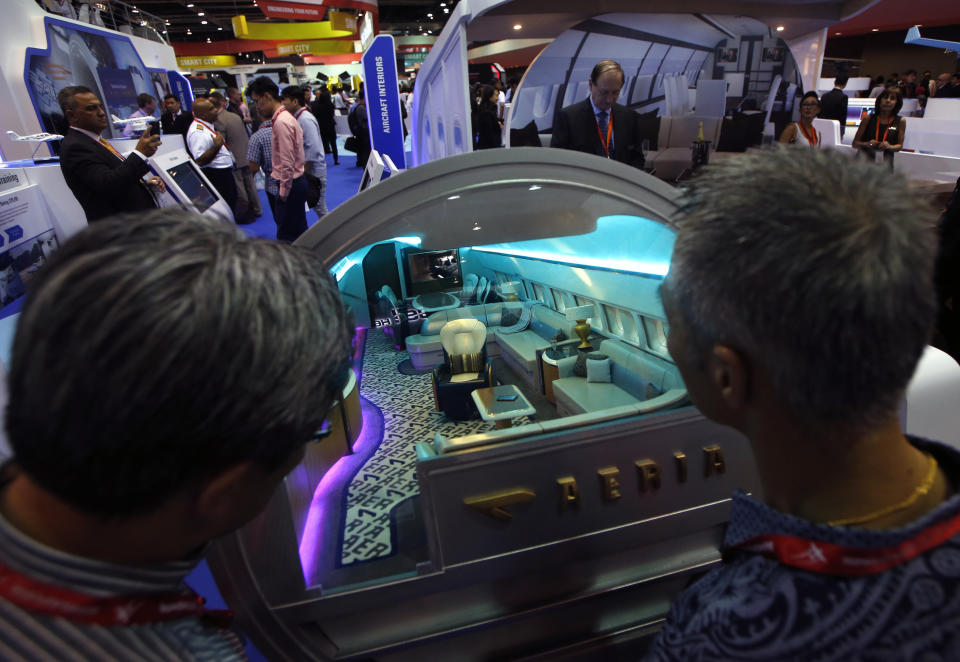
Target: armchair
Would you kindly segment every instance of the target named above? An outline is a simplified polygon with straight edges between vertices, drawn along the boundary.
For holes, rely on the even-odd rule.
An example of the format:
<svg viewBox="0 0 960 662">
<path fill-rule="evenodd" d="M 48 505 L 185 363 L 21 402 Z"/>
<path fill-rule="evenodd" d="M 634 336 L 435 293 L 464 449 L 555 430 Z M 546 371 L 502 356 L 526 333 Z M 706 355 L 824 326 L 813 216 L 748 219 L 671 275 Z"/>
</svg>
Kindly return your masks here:
<svg viewBox="0 0 960 662">
<path fill-rule="evenodd" d="M 483 323 L 476 319 L 464 318 L 448 322 L 441 328 L 440 337 L 445 362 L 435 367 L 432 374 L 434 397 L 437 410 L 442 411 L 449 417 L 458 420 L 473 418 L 478 415 L 471 396 L 473 390 L 494 385 L 492 363 L 487 357 L 486 344 L 487 330 Z"/>
</svg>

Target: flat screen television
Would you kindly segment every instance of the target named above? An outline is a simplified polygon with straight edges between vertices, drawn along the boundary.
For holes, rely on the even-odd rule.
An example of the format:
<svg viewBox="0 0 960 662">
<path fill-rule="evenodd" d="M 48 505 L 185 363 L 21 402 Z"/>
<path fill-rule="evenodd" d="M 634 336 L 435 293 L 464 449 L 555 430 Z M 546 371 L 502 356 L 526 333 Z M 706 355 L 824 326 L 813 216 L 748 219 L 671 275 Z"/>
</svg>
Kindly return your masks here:
<svg viewBox="0 0 960 662">
<path fill-rule="evenodd" d="M 424 251 L 416 249 L 405 249 L 405 271 L 407 296 L 412 297 L 430 293 L 461 290 L 463 282 L 458 248 L 432 251 Z"/>
<path fill-rule="evenodd" d="M 188 198 L 190 203 L 194 205 L 198 213 L 203 213 L 218 201 L 218 196 L 212 192 L 204 181 L 195 170 L 191 162 L 185 161 L 167 169 L 169 175 Z"/>
</svg>

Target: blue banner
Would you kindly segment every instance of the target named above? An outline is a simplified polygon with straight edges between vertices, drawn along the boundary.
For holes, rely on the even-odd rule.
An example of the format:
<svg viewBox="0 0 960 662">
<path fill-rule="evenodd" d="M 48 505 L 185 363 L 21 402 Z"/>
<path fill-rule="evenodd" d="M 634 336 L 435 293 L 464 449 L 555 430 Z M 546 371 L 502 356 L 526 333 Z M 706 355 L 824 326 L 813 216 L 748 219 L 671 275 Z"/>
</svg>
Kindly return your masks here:
<svg viewBox="0 0 960 662">
<path fill-rule="evenodd" d="M 185 112 L 190 112 L 192 108 L 193 96 L 193 92 L 189 80 L 177 71 L 171 70 L 167 72 L 172 93 L 178 97 L 181 105 L 181 109 Z"/>
<path fill-rule="evenodd" d="M 405 160 L 403 126 L 400 104 L 394 40 L 392 35 L 384 34 L 376 37 L 362 57 L 365 95 L 372 148 L 380 153 L 389 155 L 398 168 L 406 169 Z"/>
</svg>

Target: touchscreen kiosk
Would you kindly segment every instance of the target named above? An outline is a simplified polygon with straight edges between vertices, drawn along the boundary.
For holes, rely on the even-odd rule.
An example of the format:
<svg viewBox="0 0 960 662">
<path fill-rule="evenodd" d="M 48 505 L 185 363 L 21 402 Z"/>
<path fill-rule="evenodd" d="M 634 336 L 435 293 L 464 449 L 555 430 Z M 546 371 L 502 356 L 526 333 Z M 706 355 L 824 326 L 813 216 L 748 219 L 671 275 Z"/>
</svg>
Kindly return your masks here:
<svg viewBox="0 0 960 662">
<path fill-rule="evenodd" d="M 181 148 L 165 152 L 159 152 L 149 160 L 152 169 L 165 183 L 168 192 L 160 195 L 160 206 L 167 206 L 178 204 L 192 206 L 198 213 L 209 216 L 217 216 L 233 221 L 234 217 L 231 209 L 216 189 L 205 176 L 202 169 L 190 158 L 185 149 Z"/>
</svg>

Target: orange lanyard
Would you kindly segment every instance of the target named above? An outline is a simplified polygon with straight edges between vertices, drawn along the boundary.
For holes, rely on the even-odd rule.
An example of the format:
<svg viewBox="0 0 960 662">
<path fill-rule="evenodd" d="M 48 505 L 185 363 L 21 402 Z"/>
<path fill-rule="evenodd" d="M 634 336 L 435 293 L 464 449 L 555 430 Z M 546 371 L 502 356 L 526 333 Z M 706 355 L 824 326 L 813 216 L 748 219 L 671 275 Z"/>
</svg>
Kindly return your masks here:
<svg viewBox="0 0 960 662">
<path fill-rule="evenodd" d="M 196 121 L 201 125 L 206 128 L 214 134 L 214 136 L 218 135 L 219 133 L 214 127 L 199 119 L 195 118 Z M 226 140 L 225 139 L 222 147 L 228 147 Z"/>
<path fill-rule="evenodd" d="M 605 153 L 606 158 L 610 158 L 610 154 L 609 147 L 611 143 L 612 135 L 612 112 L 610 112 L 608 119 L 606 140 L 605 140 L 600 128 L 599 121 L 595 116 L 595 120 L 599 137 Z"/>
<path fill-rule="evenodd" d="M 106 148 L 114 155 L 122 161 L 126 159 L 104 138 L 100 137 L 99 142 Z"/>
<path fill-rule="evenodd" d="M 876 132 L 875 140 L 879 142 L 881 141 L 879 136 L 879 132 L 880 122 L 879 117 L 877 117 Z M 892 124 L 892 119 L 891 123 L 887 125 L 887 127 L 884 133 L 882 141 L 886 143 L 888 133 Z"/>
<path fill-rule="evenodd" d="M 816 129 L 811 126 L 812 135 L 808 132 L 804 126 L 803 122 L 798 122 L 798 126 L 799 126 L 804 136 L 807 140 L 811 147 L 816 147 L 818 143 Z"/>
</svg>

